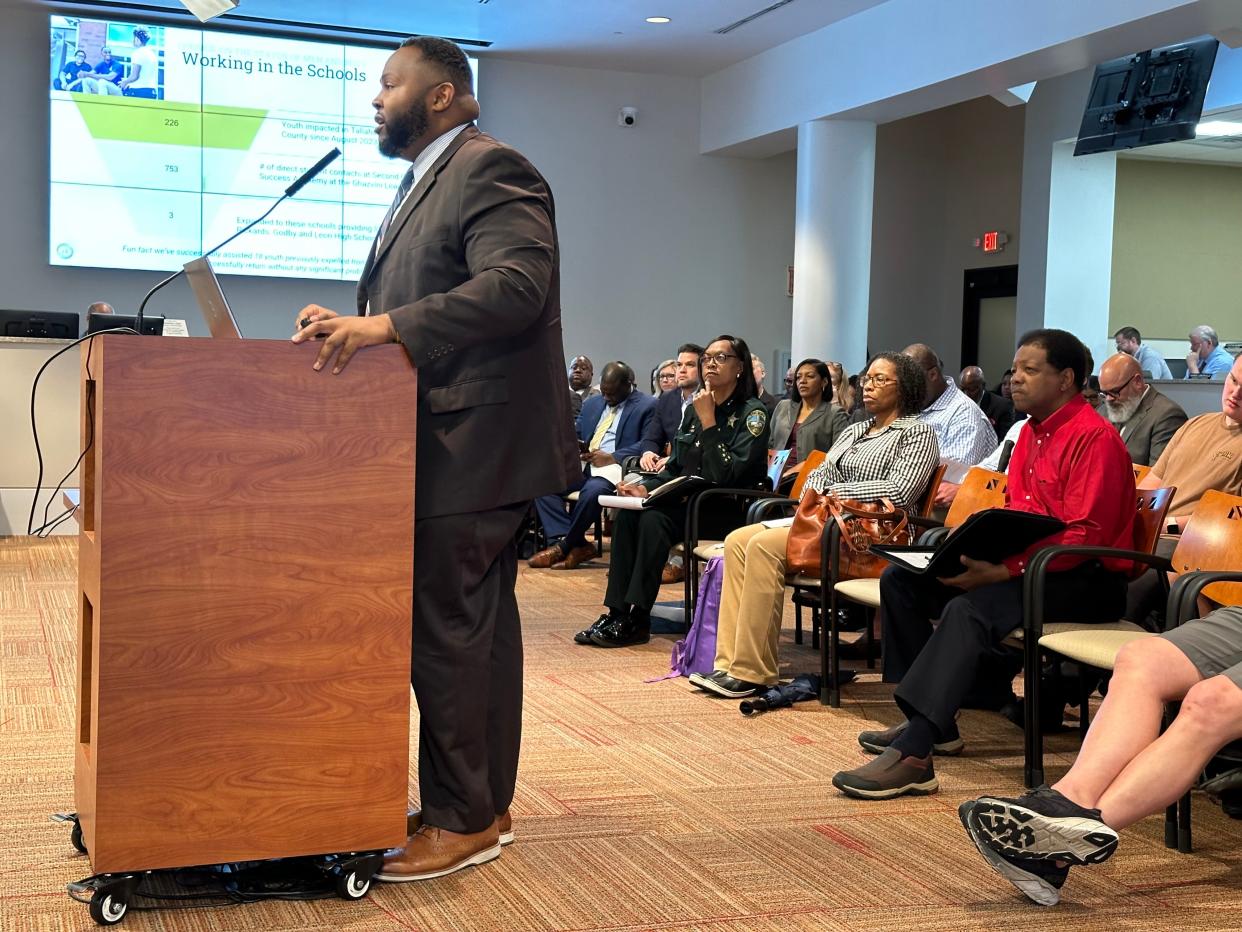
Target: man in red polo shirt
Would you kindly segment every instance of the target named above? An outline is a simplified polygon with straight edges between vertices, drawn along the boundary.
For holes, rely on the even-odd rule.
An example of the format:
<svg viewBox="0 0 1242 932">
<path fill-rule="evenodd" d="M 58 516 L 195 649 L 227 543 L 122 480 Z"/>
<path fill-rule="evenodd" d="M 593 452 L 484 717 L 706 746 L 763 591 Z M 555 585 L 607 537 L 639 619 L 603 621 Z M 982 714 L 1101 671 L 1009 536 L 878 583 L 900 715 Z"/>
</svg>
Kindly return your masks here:
<svg viewBox="0 0 1242 932">
<path fill-rule="evenodd" d="M 1044 329 L 1024 334 L 1016 353 L 1011 388 L 1015 409 L 1030 416 L 1030 428 L 1022 431 L 1010 461 L 1007 508 L 1050 515 L 1064 521 L 1066 528 L 999 564 L 962 558 L 963 573 L 939 580 L 889 566 L 880 581 L 884 617 L 884 680 L 899 683 L 893 697 L 908 721 L 884 731 L 865 731 L 858 736 L 863 749 L 879 756 L 867 765 L 837 774 L 832 783 L 849 796 L 874 799 L 933 792 L 938 787 L 932 753 L 957 754 L 964 746 L 954 720 L 979 673 L 1006 661 L 1002 640 L 1022 623 L 1023 575 L 1031 557 L 1040 549 L 1055 544 L 1131 548 L 1136 497 L 1131 460 L 1119 433 L 1081 398 L 1081 387 L 1088 374 L 1086 347 L 1067 331 Z M 1065 621 L 1114 622 L 1124 610 L 1129 563 L 1065 557 L 1051 564 L 1044 598 L 1049 614 Z"/>
</svg>

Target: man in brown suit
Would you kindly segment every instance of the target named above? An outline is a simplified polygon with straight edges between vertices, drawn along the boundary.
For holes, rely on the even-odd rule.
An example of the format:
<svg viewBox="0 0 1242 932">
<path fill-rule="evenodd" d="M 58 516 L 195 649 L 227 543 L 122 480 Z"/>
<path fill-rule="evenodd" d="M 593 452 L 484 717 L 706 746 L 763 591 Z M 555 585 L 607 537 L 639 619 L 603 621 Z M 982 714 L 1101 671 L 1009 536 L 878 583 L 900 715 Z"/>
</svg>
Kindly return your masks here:
<svg viewBox="0 0 1242 932">
<path fill-rule="evenodd" d="M 460 48 L 445 40 L 423 37 L 408 39 L 387 61 L 374 104 L 380 152 L 412 163 L 377 234 L 358 286 L 357 317 L 344 317 L 313 304 L 301 311 L 295 343 L 323 337 L 314 367 L 340 373 L 359 348 L 399 341 L 418 370 L 418 414 L 412 683 L 420 711 L 419 772 L 420 812 L 410 812 L 407 844 L 388 855 L 378 879 L 393 881 L 429 879 L 493 859 L 514 836 L 508 811 L 514 792 L 520 743 L 522 688 L 522 646 L 517 602 L 515 533 L 533 498 L 562 490 L 580 475 L 565 391 L 559 298 L 559 256 L 552 195 L 544 179 L 522 155 L 479 131 L 473 123 L 479 112 L 468 62 Z"/>
<path fill-rule="evenodd" d="M 1100 412 L 1118 428 L 1134 463 L 1138 465 L 1153 466 L 1175 433 L 1188 419 L 1183 408 L 1146 383 L 1140 362 L 1134 357 L 1123 352 L 1111 357 L 1102 364 L 1100 372 L 1100 392 L 1104 403 Z"/>
</svg>

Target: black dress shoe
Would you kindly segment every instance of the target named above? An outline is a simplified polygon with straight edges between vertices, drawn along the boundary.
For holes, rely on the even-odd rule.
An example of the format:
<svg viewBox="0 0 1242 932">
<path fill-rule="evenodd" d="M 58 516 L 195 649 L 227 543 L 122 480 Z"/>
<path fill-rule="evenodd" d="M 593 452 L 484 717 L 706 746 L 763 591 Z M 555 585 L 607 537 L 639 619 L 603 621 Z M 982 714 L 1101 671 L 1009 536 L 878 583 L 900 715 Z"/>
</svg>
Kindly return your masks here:
<svg viewBox="0 0 1242 932">
<path fill-rule="evenodd" d="M 699 684 L 704 690 L 726 698 L 745 698 L 765 689 L 763 685 L 740 680 L 726 673 L 717 674 L 713 673 L 712 677 L 706 678 Z"/>
<path fill-rule="evenodd" d="M 629 617 L 614 618 L 598 630 L 592 632 L 590 636 L 591 643 L 601 647 L 613 648 L 630 646 L 647 643 L 650 639 L 650 618 L 639 620 Z"/>
<path fill-rule="evenodd" d="M 575 634 L 573 638 L 576 644 L 584 645 L 588 645 L 592 643 L 592 634 L 600 630 L 619 617 L 607 612 L 600 615 L 591 626 Z"/>
</svg>

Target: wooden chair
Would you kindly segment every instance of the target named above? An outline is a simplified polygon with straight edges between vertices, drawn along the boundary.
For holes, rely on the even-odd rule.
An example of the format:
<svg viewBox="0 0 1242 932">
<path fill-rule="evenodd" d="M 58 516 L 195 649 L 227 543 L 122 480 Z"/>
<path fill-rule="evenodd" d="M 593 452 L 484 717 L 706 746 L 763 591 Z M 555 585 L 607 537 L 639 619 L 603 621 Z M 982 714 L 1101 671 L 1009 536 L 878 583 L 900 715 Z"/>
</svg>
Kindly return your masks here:
<svg viewBox="0 0 1242 932">
<path fill-rule="evenodd" d="M 1043 783 L 1043 753 L 1042 730 L 1038 712 L 1039 670 L 1041 652 L 1048 650 L 1100 669 L 1111 669 L 1117 652 L 1129 641 L 1152 634 L 1129 620 L 1100 625 L 1043 624 L 1042 588 L 1048 562 L 1064 552 L 1092 557 L 1122 557 L 1161 574 L 1162 581 L 1168 572 L 1180 574 L 1199 570 L 1230 571 L 1242 565 L 1242 497 L 1215 491 L 1205 493 L 1186 526 L 1170 559 L 1153 553 L 1174 489 L 1138 490 L 1139 498 L 1164 494 L 1163 511 L 1156 513 L 1157 498 L 1150 498 L 1151 510 L 1141 512 L 1135 527 L 1135 550 L 1129 551 L 1088 547 L 1052 547 L 1039 551 L 1028 566 L 1024 589 L 1024 639 L 1030 647 L 1025 651 L 1026 715 L 1026 745 L 1024 779 L 1029 787 Z M 1242 586 L 1217 580 L 1202 594 L 1222 604 L 1242 604 Z M 1140 549 L 1140 533 L 1150 540 L 1149 546 Z M 1166 625 L 1172 622 L 1172 616 L 1166 618 Z"/>
<path fill-rule="evenodd" d="M 1133 466 L 1133 471 L 1136 485 L 1142 481 L 1151 470 L 1150 466 L 1135 464 Z"/>
<path fill-rule="evenodd" d="M 731 495 L 741 498 L 751 498 L 757 501 L 772 500 L 797 502 L 810 473 L 822 463 L 827 452 L 815 450 L 800 464 L 788 498 L 774 496 L 772 490 L 711 489 L 696 498 L 688 512 L 683 550 L 685 555 L 685 587 L 684 594 L 685 616 L 688 623 L 692 618 L 699 585 L 701 566 L 714 556 L 723 556 L 723 540 L 699 539 L 700 499 L 709 492 L 708 502 L 724 495 Z M 747 523 L 754 523 L 748 512 Z"/>
</svg>

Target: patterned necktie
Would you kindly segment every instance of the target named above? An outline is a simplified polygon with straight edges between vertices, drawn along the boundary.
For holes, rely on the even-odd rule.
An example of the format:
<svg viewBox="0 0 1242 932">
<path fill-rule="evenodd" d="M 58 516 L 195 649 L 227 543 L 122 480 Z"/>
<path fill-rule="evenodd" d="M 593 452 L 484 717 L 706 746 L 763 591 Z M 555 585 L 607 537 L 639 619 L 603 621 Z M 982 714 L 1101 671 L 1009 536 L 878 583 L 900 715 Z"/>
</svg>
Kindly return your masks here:
<svg viewBox="0 0 1242 932">
<path fill-rule="evenodd" d="M 605 415 L 600 421 L 588 446 L 589 451 L 595 451 L 599 450 L 605 435 L 615 419 L 616 413 L 616 408 L 608 408 Z"/>
<path fill-rule="evenodd" d="M 403 177 L 397 190 L 396 195 L 378 230 L 376 241 L 377 248 L 381 245 L 392 221 L 399 210 L 406 196 L 409 192 L 413 184 L 413 168 L 412 164 Z"/>
</svg>

